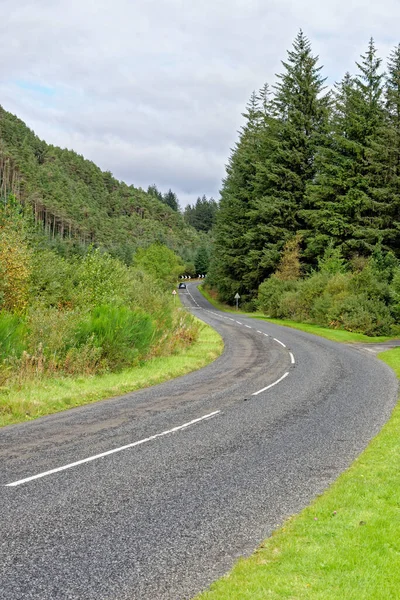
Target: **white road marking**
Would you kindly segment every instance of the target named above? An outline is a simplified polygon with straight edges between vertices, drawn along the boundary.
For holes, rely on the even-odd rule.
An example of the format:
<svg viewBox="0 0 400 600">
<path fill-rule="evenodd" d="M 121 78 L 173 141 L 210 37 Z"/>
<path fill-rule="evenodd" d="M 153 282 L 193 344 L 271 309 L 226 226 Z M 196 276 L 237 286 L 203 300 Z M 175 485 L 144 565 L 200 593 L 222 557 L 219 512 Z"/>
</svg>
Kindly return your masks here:
<svg viewBox="0 0 400 600">
<path fill-rule="evenodd" d="M 285 348 L 286 348 L 286 345 L 282 342 L 279 340 L 275 338 L 272 339 L 275 341 Z"/>
<path fill-rule="evenodd" d="M 248 325 L 245 325 L 245 327 L 252 329 L 252 327 Z"/>
<path fill-rule="evenodd" d="M 291 364 L 295 364 L 295 359 L 293 354 L 291 353 L 293 352 L 289 352 L 291 360 Z"/>
<path fill-rule="evenodd" d="M 52 474 L 69 469 L 76 466 L 93 461 L 98 459 L 133 447 L 138 446 L 155 439 L 175 432 L 181 430 L 201 421 L 212 418 L 221 413 L 222 411 L 218 410 L 213 412 L 179 426 L 177 426 L 171 429 L 121 447 L 104 452 L 69 464 L 29 477 L 7 484 L 6 487 L 14 487 L 46 476 Z"/>
<path fill-rule="evenodd" d="M 262 332 L 258 330 L 257 329 L 257 333 L 261 334 L 264 332 Z"/>
<path fill-rule="evenodd" d="M 238 323 L 240 325 L 242 325 L 242 323 L 238 321 L 235 322 Z"/>
<path fill-rule="evenodd" d="M 252 394 L 252 396 L 255 396 L 269 389 L 279 383 L 290 374 L 287 371 L 283 376 L 273 383 L 267 386 Z"/>
<path fill-rule="evenodd" d="M 269 334 L 265 333 L 263 334 L 267 337 L 269 337 Z"/>
</svg>

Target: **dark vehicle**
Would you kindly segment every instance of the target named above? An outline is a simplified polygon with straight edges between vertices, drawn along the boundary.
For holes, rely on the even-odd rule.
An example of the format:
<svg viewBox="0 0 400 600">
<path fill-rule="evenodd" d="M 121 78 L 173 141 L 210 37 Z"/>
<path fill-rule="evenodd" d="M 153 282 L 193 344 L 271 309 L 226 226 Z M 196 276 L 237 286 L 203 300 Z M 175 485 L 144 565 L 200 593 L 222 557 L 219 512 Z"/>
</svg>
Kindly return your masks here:
<svg viewBox="0 0 400 600">
<path fill-rule="evenodd" d="M 179 283 L 178 289 L 186 289 L 186 284 L 184 283 Z"/>
</svg>

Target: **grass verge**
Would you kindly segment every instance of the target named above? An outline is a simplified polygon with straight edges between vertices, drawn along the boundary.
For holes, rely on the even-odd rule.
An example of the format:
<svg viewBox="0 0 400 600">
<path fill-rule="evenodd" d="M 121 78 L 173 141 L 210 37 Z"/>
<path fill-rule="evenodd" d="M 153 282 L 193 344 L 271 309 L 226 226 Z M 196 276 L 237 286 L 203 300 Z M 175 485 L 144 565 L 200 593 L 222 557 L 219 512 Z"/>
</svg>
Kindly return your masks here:
<svg viewBox="0 0 400 600">
<path fill-rule="evenodd" d="M 358 333 L 336 329 L 332 329 L 312 324 L 302 323 L 296 321 L 277 319 L 266 317 L 263 313 L 259 312 L 246 313 L 242 311 L 236 311 L 230 306 L 219 301 L 211 290 L 206 289 L 202 286 L 199 286 L 199 290 L 204 297 L 217 309 L 242 315 L 267 321 L 276 324 L 304 331 L 333 341 L 345 343 L 375 343 L 384 342 L 393 339 L 393 336 L 377 336 L 373 337 Z"/>
<path fill-rule="evenodd" d="M 356 461 L 331 487 L 300 514 L 290 519 L 267 539 L 249 559 L 240 560 L 230 573 L 211 586 L 210 590 L 198 596 L 198 600 L 259 600 L 263 599 L 320 600 L 386 600 L 399 598 L 400 582 L 400 406 L 398 403 L 390 420 Z M 392 368 L 400 379 L 400 347 L 377 355 Z"/>
<path fill-rule="evenodd" d="M 26 421 L 50 414 L 155 385 L 199 369 L 205 366 L 217 358 L 223 352 L 223 340 L 210 326 L 201 323 L 198 339 L 188 348 L 168 357 L 159 357 L 146 361 L 143 365 L 117 373 L 113 373 L 88 377 L 71 378 L 67 377 L 47 378 L 42 380 L 29 382 L 18 388 L 14 387 L 0 391 L 0 426 L 9 425 Z"/>
<path fill-rule="evenodd" d="M 280 325 L 304 331 L 333 341 L 345 343 L 355 343 L 359 342 L 364 343 L 375 343 L 384 342 L 393 339 L 393 336 L 368 336 L 364 334 L 337 329 L 332 329 L 312 324 L 298 322 L 294 321 L 268 318 L 264 315 L 260 313 L 249 313 L 248 316 L 254 318 L 265 320 L 274 324 Z"/>
</svg>

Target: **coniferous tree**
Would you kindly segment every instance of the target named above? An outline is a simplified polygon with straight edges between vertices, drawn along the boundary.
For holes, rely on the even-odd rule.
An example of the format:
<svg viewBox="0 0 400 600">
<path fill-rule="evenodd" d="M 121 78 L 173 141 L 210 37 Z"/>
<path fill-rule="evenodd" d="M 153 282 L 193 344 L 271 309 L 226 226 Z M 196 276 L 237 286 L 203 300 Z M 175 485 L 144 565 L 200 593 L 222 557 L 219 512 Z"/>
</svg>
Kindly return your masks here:
<svg viewBox="0 0 400 600">
<path fill-rule="evenodd" d="M 237 291 L 243 296 L 248 292 L 244 282 L 247 272 L 246 260 L 249 250 L 248 241 L 245 237 L 249 227 L 248 208 L 254 189 L 254 181 L 259 152 L 260 113 L 258 95 L 254 91 L 244 113 L 245 123 L 240 132 L 239 140 L 232 151 L 226 171 L 227 173 L 222 185 L 221 196 L 214 231 L 214 248 L 213 259 L 208 276 L 209 282 L 217 288 L 222 299 L 226 301 L 233 301 L 234 296 Z"/>
<path fill-rule="evenodd" d="M 184 216 L 187 223 L 199 231 L 207 232 L 211 230 L 214 224 L 218 206 L 216 202 L 213 198 L 207 199 L 204 194 L 202 198 L 198 197 L 196 202 L 193 206 L 189 204 L 185 207 Z"/>
<path fill-rule="evenodd" d="M 380 71 L 381 60 L 377 57 L 374 43 L 371 39 L 366 53 L 357 65 L 359 72 L 354 78 L 347 73 L 341 84 L 337 86 L 331 133 L 325 139 L 316 156 L 317 176 L 309 183 L 307 192 L 308 208 L 302 213 L 308 225 L 306 255 L 313 259 L 321 257 L 328 242 L 333 239 L 335 245 L 340 245 L 344 256 L 348 257 L 355 253 L 369 255 L 379 239 L 393 237 L 391 198 L 388 184 L 390 177 L 387 161 L 387 138 L 388 132 L 383 105 L 383 75 Z"/>
<path fill-rule="evenodd" d="M 170 188 L 162 197 L 162 202 L 167 205 L 175 211 L 178 212 L 179 210 L 179 204 L 177 196 Z"/>
<path fill-rule="evenodd" d="M 393 251 L 399 256 L 400 250 L 400 43 L 391 53 L 389 59 L 387 69 L 388 73 L 387 78 L 385 94 L 386 106 L 386 112 L 388 127 L 387 146 L 387 162 L 389 173 L 389 185 L 392 202 L 392 213 L 394 234 L 390 244 Z"/>
<path fill-rule="evenodd" d="M 261 155 L 258 162 L 253 193 L 249 208 L 250 223 L 246 237 L 250 250 L 247 260 L 248 271 L 253 277 L 247 283 L 254 291 L 263 279 L 274 271 L 279 259 L 284 242 L 304 227 L 301 211 L 304 207 L 306 184 L 314 178 L 315 174 L 314 156 L 319 138 L 326 131 L 327 115 L 330 99 L 328 94 L 323 94 L 325 81 L 320 72 L 322 67 L 318 66 L 318 57 L 313 55 L 310 43 L 301 30 L 294 41 L 292 50 L 288 52 L 288 61 L 282 63 L 285 70 L 278 78 L 272 101 L 264 104 L 264 126 L 262 130 Z"/>
</svg>

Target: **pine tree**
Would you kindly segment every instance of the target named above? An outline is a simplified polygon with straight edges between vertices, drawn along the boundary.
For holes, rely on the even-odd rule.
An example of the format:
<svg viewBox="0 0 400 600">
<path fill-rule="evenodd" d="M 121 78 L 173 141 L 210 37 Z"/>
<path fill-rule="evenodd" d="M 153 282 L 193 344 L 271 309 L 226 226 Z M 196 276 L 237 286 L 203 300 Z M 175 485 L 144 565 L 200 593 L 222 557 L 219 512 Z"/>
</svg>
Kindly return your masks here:
<svg viewBox="0 0 400 600">
<path fill-rule="evenodd" d="M 204 275 L 208 272 L 209 264 L 209 254 L 206 247 L 201 246 L 198 251 L 195 258 L 195 268 L 196 274 L 200 275 Z"/>
<path fill-rule="evenodd" d="M 218 206 L 216 202 L 213 198 L 207 199 L 204 194 L 202 198 L 198 197 L 196 202 L 192 207 L 190 204 L 185 207 L 184 213 L 185 221 L 190 225 L 199 231 L 207 232 L 211 230 L 214 224 Z"/>
<path fill-rule="evenodd" d="M 249 252 L 249 246 L 245 235 L 248 231 L 249 223 L 248 213 L 249 203 L 253 193 L 257 162 L 259 158 L 260 118 L 259 101 L 257 95 L 254 91 L 244 113 L 245 123 L 240 132 L 239 140 L 232 151 L 227 168 L 227 174 L 223 182 L 221 197 L 214 230 L 215 241 L 214 246 L 213 259 L 208 276 L 210 284 L 217 288 L 221 298 L 226 301 L 232 301 L 237 291 L 244 297 L 248 292 L 244 280 L 247 273 L 246 259 Z"/>
<path fill-rule="evenodd" d="M 306 184 L 315 177 L 314 156 L 319 136 L 325 133 L 329 103 L 329 94 L 323 94 L 325 81 L 320 72 L 322 67 L 318 65 L 318 57 L 313 55 L 310 43 L 301 30 L 294 41 L 292 50 L 288 52 L 288 62 L 283 62 L 284 72 L 278 76 L 278 83 L 275 87 L 274 96 L 264 109 L 261 150 L 262 156 L 257 165 L 254 190 L 249 209 L 249 227 L 246 235 L 247 243 L 251 248 L 246 263 L 253 280 L 247 282 L 251 289 L 256 290 L 260 282 L 274 271 L 279 260 L 281 251 L 286 241 L 304 226 L 300 211 L 304 208 Z"/>
<path fill-rule="evenodd" d="M 400 43 L 391 53 L 388 63 L 387 69 L 388 73 L 385 92 L 386 108 L 386 114 L 388 126 L 387 147 L 387 162 L 389 173 L 389 184 L 391 196 L 393 227 L 394 233 L 390 245 L 393 251 L 399 256 L 400 250 Z"/>
<path fill-rule="evenodd" d="M 167 205 L 175 211 L 178 212 L 179 210 L 179 204 L 177 196 L 170 188 L 167 193 L 165 193 L 162 198 L 162 202 Z"/>
<path fill-rule="evenodd" d="M 381 60 L 377 57 L 374 43 L 371 39 L 366 53 L 357 65 L 359 72 L 355 77 L 346 75 L 336 90 L 331 132 L 326 138 L 316 154 L 315 164 L 317 171 L 316 176 L 309 182 L 307 192 L 307 208 L 301 213 L 307 223 L 308 231 L 305 235 L 307 244 L 305 255 L 312 260 L 322 256 L 327 243 L 333 238 L 335 245 L 340 245 L 345 258 L 357 252 L 368 256 L 381 236 L 391 237 L 390 194 L 388 188 L 388 169 L 386 163 L 386 139 L 387 133 L 382 102 L 383 86 L 383 75 L 380 71 Z"/>
</svg>

